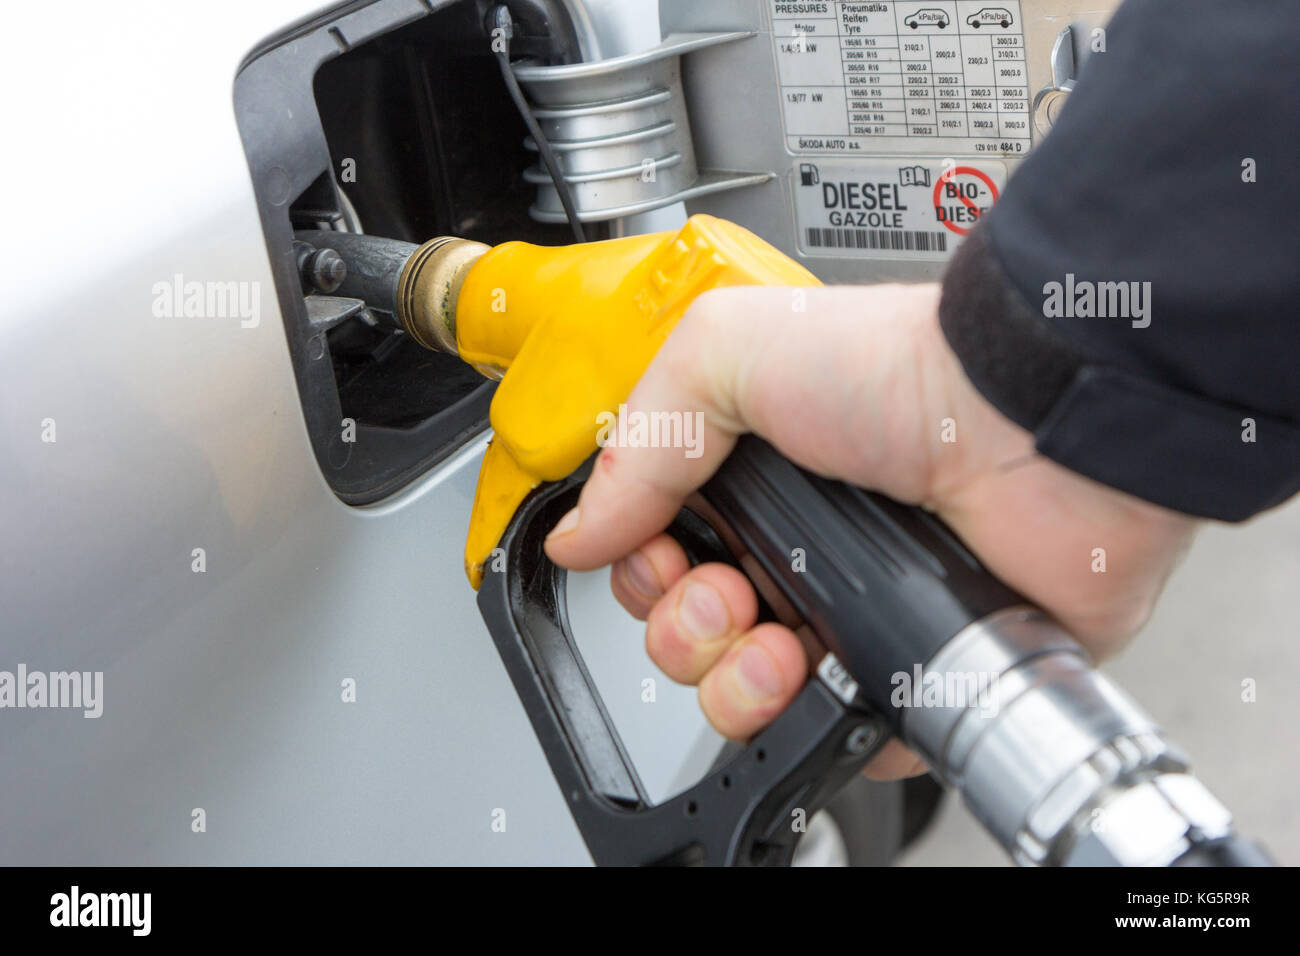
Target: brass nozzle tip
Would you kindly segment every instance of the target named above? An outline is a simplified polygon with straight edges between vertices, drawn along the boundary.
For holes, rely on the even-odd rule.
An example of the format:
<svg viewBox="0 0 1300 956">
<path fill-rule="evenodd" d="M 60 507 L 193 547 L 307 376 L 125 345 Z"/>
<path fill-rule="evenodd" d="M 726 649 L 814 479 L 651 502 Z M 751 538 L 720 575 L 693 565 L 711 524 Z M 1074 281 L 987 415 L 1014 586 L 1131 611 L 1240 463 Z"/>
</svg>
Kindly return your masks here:
<svg viewBox="0 0 1300 956">
<path fill-rule="evenodd" d="M 429 349 L 457 355 L 456 318 L 456 305 L 461 286 L 469 269 L 490 247 L 484 244 L 456 237 L 439 237 L 422 244 L 406 263 L 399 278 L 397 293 L 397 313 L 401 325 L 416 342 Z"/>
</svg>

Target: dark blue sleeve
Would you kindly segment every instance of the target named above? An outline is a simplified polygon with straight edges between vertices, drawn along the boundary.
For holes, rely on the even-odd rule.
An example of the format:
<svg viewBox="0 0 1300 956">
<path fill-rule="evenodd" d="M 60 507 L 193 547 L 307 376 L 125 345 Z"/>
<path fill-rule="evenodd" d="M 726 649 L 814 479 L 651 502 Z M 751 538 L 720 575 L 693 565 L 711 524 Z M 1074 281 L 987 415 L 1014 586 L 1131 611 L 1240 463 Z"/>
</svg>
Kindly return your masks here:
<svg viewBox="0 0 1300 956">
<path fill-rule="evenodd" d="M 1300 491 L 1300 7 L 1289 0 L 1228 4 L 1206 0 L 1128 0 L 1106 28 L 1106 51 L 1090 56 L 1053 129 L 1014 175 L 1000 201 L 955 256 L 945 277 L 940 321 L 975 387 L 1007 416 L 1033 432 L 1039 452 L 1087 476 L 1166 507 L 1204 517 L 1240 521 Z"/>
</svg>

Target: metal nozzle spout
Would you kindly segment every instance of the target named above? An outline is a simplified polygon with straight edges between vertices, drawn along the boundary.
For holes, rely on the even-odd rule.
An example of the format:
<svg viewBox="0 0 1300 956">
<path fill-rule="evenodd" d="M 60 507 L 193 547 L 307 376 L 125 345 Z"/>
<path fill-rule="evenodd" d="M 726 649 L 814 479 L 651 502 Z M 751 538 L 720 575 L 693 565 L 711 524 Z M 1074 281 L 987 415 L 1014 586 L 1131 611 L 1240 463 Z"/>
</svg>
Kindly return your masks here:
<svg viewBox="0 0 1300 956">
<path fill-rule="evenodd" d="M 456 327 L 456 304 L 466 273 L 490 247 L 482 243 L 455 237 L 438 237 L 423 244 L 408 259 L 400 274 L 396 292 L 396 313 L 401 326 L 415 341 L 426 348 L 458 355 Z"/>
</svg>

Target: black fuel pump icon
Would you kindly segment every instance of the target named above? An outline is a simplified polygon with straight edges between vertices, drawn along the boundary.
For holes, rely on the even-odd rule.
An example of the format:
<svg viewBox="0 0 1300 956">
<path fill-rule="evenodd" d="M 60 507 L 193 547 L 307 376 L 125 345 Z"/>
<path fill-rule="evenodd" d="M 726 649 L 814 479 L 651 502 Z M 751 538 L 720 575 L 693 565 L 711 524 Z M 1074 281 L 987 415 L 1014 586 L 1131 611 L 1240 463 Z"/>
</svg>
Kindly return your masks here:
<svg viewBox="0 0 1300 956">
<path fill-rule="evenodd" d="M 818 169 L 815 164 L 805 162 L 800 164 L 799 170 L 801 186 L 811 186 L 819 184 L 820 180 Z"/>
</svg>

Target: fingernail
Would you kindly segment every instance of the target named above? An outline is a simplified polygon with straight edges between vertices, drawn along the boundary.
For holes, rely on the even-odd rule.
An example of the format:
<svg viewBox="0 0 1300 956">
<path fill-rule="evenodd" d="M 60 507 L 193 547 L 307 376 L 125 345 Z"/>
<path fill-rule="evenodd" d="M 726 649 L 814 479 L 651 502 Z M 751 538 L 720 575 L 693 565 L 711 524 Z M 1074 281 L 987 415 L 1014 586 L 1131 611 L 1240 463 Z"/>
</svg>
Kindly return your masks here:
<svg viewBox="0 0 1300 956">
<path fill-rule="evenodd" d="M 547 536 L 547 541 L 562 536 L 576 529 L 580 521 L 579 507 L 575 506 L 560 520 L 554 528 Z"/>
<path fill-rule="evenodd" d="M 762 645 L 751 641 L 742 651 L 738 659 L 736 667 L 737 680 L 741 690 L 751 699 L 757 701 L 767 700 L 781 693 L 784 689 L 784 682 L 775 661 Z"/>
<path fill-rule="evenodd" d="M 687 634 L 697 640 L 704 641 L 715 639 L 727 633 L 730 628 L 729 614 L 719 593 L 711 586 L 698 581 L 692 581 L 687 584 L 677 608 L 678 623 Z"/>
<path fill-rule="evenodd" d="M 634 589 L 647 598 L 656 599 L 662 596 L 663 590 L 651 564 L 640 552 L 634 552 L 625 559 L 626 574 Z"/>
</svg>

